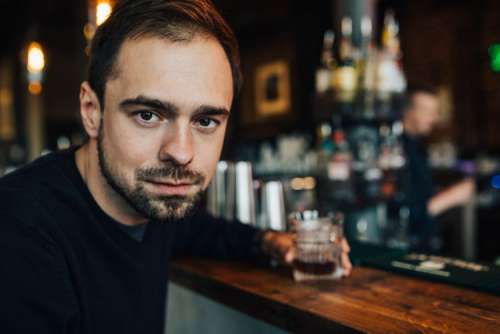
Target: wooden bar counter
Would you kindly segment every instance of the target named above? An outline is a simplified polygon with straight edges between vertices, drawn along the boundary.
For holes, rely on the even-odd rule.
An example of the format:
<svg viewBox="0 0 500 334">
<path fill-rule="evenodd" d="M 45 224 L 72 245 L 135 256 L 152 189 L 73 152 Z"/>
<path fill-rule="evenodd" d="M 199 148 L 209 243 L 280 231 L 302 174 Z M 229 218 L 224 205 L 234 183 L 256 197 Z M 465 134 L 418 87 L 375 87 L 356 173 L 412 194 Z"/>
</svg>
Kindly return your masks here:
<svg viewBox="0 0 500 334">
<path fill-rule="evenodd" d="M 274 269 L 239 263 L 192 259 L 177 261 L 171 268 L 171 281 L 242 312 L 293 333 L 480 333 L 500 333 L 500 297 L 457 287 L 416 279 L 366 267 L 354 267 L 351 277 L 337 281 L 325 281 L 298 283 L 293 280 L 290 268 L 280 268 Z"/>
</svg>

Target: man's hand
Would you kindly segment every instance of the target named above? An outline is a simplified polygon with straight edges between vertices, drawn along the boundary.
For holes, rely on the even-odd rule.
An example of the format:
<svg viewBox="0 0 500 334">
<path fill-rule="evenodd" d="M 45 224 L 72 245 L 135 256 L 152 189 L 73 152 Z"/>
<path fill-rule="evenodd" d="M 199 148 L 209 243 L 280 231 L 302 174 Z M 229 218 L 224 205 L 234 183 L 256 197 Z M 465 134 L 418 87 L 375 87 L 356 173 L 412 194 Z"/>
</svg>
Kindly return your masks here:
<svg viewBox="0 0 500 334">
<path fill-rule="evenodd" d="M 265 253 L 269 254 L 272 258 L 290 265 L 292 265 L 296 257 L 295 239 L 295 235 L 290 233 L 271 231 L 270 230 L 265 232 L 262 238 L 262 246 Z M 352 266 L 348 254 L 350 252 L 350 248 L 345 238 L 343 238 L 341 242 L 342 249 L 341 260 L 341 264 L 344 270 L 344 275 L 347 276 L 351 274 Z"/>
</svg>

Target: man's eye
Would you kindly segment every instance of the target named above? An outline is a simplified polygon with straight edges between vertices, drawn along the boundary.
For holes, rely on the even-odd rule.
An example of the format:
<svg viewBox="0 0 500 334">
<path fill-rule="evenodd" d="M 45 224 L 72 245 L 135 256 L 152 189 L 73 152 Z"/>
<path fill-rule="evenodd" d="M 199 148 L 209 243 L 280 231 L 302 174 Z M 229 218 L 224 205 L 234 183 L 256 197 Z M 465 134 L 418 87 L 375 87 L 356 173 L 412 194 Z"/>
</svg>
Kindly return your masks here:
<svg viewBox="0 0 500 334">
<path fill-rule="evenodd" d="M 139 119 L 138 120 L 146 123 L 150 123 L 154 122 L 158 120 L 158 116 L 154 113 L 150 111 L 140 111 L 136 113 L 135 112 L 135 117 Z"/>
<path fill-rule="evenodd" d="M 216 127 L 219 123 L 218 121 L 210 118 L 201 118 L 197 120 L 198 125 L 202 128 L 207 129 L 211 129 Z"/>
</svg>

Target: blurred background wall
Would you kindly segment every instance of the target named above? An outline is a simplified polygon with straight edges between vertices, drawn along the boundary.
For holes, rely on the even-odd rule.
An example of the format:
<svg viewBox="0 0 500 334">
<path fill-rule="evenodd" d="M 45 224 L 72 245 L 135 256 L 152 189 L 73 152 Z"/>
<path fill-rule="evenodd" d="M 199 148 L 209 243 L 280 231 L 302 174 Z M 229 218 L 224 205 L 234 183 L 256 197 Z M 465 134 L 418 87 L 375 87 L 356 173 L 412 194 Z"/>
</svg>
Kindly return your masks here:
<svg viewBox="0 0 500 334">
<path fill-rule="evenodd" d="M 459 147 L 463 154 L 476 154 L 480 152 L 498 152 L 500 148 L 500 136 L 496 135 L 496 125 L 500 123 L 500 98 L 498 92 L 500 88 L 500 74 L 492 71 L 488 49 L 500 40 L 500 2 L 491 0 L 470 1 L 466 0 L 436 0 L 402 1 L 380 0 L 374 1 L 375 15 L 380 22 L 387 7 L 394 9 L 399 20 L 404 68 L 409 81 L 427 82 L 443 88 L 451 97 L 452 107 L 449 121 L 437 135 L 450 137 Z M 269 137 L 287 131 L 311 131 L 314 127 L 311 110 L 315 69 L 319 64 L 323 31 L 336 25 L 335 17 L 339 15 L 339 1 L 299 1 L 277 0 L 233 1 L 220 0 L 215 1 L 236 31 L 241 44 L 245 85 L 232 118 L 233 125 L 231 133 L 238 133 L 238 137 L 229 136 L 225 154 L 230 154 L 239 142 Z M 23 54 L 30 40 L 36 39 L 43 45 L 47 62 L 42 94 L 45 148 L 54 149 L 60 136 L 76 136 L 79 128 L 78 103 L 78 86 L 85 76 L 87 58 L 84 51 L 86 45 L 83 28 L 88 19 L 88 1 L 28 0 L 13 1 L 1 0 L 0 5 L 0 28 L 3 34 L 0 49 L 0 69 L 4 97 L 11 93 L 15 133 L 15 137 L 3 140 L 25 145 L 27 140 L 26 123 L 27 94 Z M 255 120 L 252 91 L 253 71 L 257 65 L 275 59 L 286 59 L 291 65 L 292 108 L 287 116 Z M 352 1 L 343 6 L 351 7 L 364 1 Z"/>
</svg>

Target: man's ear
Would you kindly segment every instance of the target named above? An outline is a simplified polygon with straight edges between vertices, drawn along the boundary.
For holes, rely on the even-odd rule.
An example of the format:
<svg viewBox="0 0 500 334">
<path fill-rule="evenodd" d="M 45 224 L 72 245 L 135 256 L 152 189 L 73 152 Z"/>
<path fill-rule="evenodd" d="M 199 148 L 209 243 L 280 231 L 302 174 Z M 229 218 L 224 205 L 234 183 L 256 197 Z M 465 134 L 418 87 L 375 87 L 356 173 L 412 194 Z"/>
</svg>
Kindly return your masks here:
<svg viewBox="0 0 500 334">
<path fill-rule="evenodd" d="M 86 81 L 81 84 L 79 97 L 80 99 L 80 112 L 82 120 L 83 125 L 87 133 L 90 138 L 97 138 L 99 130 L 101 119 L 101 112 L 102 114 L 101 106 L 98 99 L 96 94 L 90 86 Z"/>
</svg>

